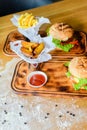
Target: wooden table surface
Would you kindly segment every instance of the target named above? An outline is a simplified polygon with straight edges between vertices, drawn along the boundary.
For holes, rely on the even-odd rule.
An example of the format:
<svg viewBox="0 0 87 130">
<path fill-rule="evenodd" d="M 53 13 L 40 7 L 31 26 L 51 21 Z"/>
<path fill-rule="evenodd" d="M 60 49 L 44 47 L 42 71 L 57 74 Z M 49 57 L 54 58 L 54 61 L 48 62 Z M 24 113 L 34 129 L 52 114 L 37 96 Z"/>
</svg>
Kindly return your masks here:
<svg viewBox="0 0 87 130">
<path fill-rule="evenodd" d="M 87 2 L 86 0 L 80 1 L 82 0 L 64 0 L 64 1 L 53 3 L 55 4 L 49 4 L 51 5 L 44 6 L 37 8 L 29 10 L 28 9 L 27 12 L 31 12 L 35 15 L 37 16 L 41 16 L 48 17 L 51 21 L 52 23 L 59 22 L 66 22 L 73 26 L 73 28 L 84 31 L 85 32 L 87 32 L 87 17 L 86 19 L 87 11 Z M 9 33 L 15 29 L 17 28 L 11 23 L 10 19 L 12 18 L 13 14 L 10 15 L 8 15 L 0 18 L 0 53 L 2 52 L 2 48 L 6 38 Z M 10 60 L 10 58 L 5 56 L 3 56 L 3 60 L 5 59 L 4 63 L 6 60 Z M 26 12 L 26 11 L 21 11 L 23 12 L 18 12 L 18 14 L 20 14 Z M 0 54 L 0 59 L 2 56 L 2 54 Z"/>
<path fill-rule="evenodd" d="M 38 16 L 42 16 L 46 17 L 50 19 L 52 23 L 59 22 L 66 22 L 73 26 L 73 28 L 77 29 L 78 30 L 85 31 L 83 32 L 87 33 L 87 0 L 63 0 L 65 1 L 56 2 L 56 3 L 45 6 L 40 7 L 33 9 L 20 12 L 17 13 L 20 14 L 21 14 L 25 12 L 31 12 L 35 15 Z M 10 20 L 13 16 L 13 14 L 5 16 L 4 16 L 0 18 L 0 64 L 4 66 L 3 67 L 0 71 L 4 70 L 4 68 L 7 62 L 11 61 L 13 57 L 7 56 L 3 53 L 3 48 L 7 35 L 12 31 L 16 29 L 16 27 L 12 24 Z M 87 98 L 78 98 L 78 100 L 76 100 L 76 104 L 84 111 L 82 112 L 86 111 L 87 107 Z M 80 125 L 78 121 L 78 126 L 79 130 L 83 130 L 81 129 L 84 128 L 84 130 L 87 130 L 87 119 L 86 121 L 84 117 Z M 77 127 L 75 127 L 75 130 L 77 130 Z M 70 101 L 71 99 L 67 99 L 68 102 L 68 100 Z M 72 130 L 73 130 L 74 126 L 73 125 Z M 57 128 L 53 129 L 56 130 L 57 130 Z M 87 114 L 85 115 L 86 117 L 87 115 Z M 67 127 L 66 129 L 68 130 Z M 63 129 L 58 129 L 61 130 Z M 69 130 L 71 130 L 70 128 Z M 73 99 L 74 101 L 74 98 Z"/>
</svg>

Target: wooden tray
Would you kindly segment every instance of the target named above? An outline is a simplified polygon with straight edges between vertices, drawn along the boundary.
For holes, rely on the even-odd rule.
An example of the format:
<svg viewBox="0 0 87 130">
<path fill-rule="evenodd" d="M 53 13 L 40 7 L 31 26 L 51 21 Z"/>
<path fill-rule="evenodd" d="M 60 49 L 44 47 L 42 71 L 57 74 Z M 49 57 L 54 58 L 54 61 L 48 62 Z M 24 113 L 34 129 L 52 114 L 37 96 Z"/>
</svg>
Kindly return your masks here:
<svg viewBox="0 0 87 130">
<path fill-rule="evenodd" d="M 16 55 L 10 48 L 10 42 L 18 40 L 23 40 L 28 41 L 28 39 L 16 30 L 14 31 L 13 31 L 10 33 L 8 35 L 5 42 L 3 50 L 6 55 L 11 56 L 15 56 Z"/>
<path fill-rule="evenodd" d="M 70 52 L 65 52 L 61 50 L 56 49 L 50 52 L 53 58 L 56 59 L 63 60 L 67 60 L 72 58 L 76 56 L 80 56 L 85 55 L 87 54 L 87 40 L 86 42 L 87 38 L 86 40 L 86 34 L 82 32 L 78 32 L 80 35 L 80 41 L 82 44 L 81 48 L 80 45 L 78 48 L 76 45 L 73 49 L 72 48 Z M 12 41 L 18 40 L 22 40 L 29 41 L 28 39 L 21 34 L 16 30 L 16 31 L 11 32 L 7 37 L 3 50 L 5 54 L 12 56 L 13 55 L 17 55 L 15 53 L 11 51 L 10 46 L 9 42 L 10 43 Z"/>
<path fill-rule="evenodd" d="M 40 64 L 39 68 L 37 69 L 40 70 L 46 73 L 48 77 L 48 80 L 44 87 L 38 88 L 34 88 L 30 87 L 27 81 L 27 77 L 28 75 L 32 70 L 31 65 L 27 63 L 24 61 L 20 61 L 17 65 L 15 69 L 11 84 L 11 86 L 14 92 L 18 93 L 16 94 L 32 95 L 49 96 L 57 96 L 61 95 L 65 96 L 63 95 L 70 96 L 87 96 L 87 91 L 85 90 L 83 90 L 75 91 L 70 80 L 66 77 L 67 67 L 64 66 L 65 61 L 59 61 L 61 62 L 55 61 L 57 62 L 51 61 L 46 63 Z"/>
</svg>

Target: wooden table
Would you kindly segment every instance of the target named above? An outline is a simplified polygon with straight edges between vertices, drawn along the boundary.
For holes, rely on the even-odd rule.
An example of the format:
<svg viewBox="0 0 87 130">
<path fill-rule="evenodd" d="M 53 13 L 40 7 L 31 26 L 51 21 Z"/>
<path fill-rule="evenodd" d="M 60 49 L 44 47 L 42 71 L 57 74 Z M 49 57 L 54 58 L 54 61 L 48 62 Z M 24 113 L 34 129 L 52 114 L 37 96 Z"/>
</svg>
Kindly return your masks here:
<svg viewBox="0 0 87 130">
<path fill-rule="evenodd" d="M 87 128 L 87 98 L 78 98 L 74 97 L 66 98 L 68 97 L 60 98 L 62 97 L 56 98 L 55 97 L 53 98 L 33 97 L 21 97 L 17 95 L 16 96 L 10 92 L 10 94 L 3 98 L 3 94 L 1 97 L 1 101 L 5 101 L 4 102 L 6 106 L 6 100 L 11 97 L 12 102 L 15 103 L 14 99 L 18 100 L 17 105 L 17 109 L 18 109 L 20 104 L 21 106 L 21 108 L 25 105 L 24 111 L 23 112 L 27 111 L 30 109 L 30 113 L 28 111 L 28 114 L 31 114 L 32 112 L 31 120 L 30 125 L 31 123 L 31 128 L 29 125 L 29 120 L 24 122 L 25 125 L 27 126 L 26 129 L 30 128 L 30 130 L 46 130 L 44 129 L 51 130 L 77 130 L 82 130 L 82 129 L 86 130 Z M 46 17 L 50 19 L 52 23 L 59 22 L 66 22 L 73 26 L 74 29 L 80 30 L 86 33 L 87 33 L 87 0 L 66 0 L 64 1 L 56 2 L 56 3 L 41 7 L 33 9 L 20 12 L 17 13 L 20 14 L 21 14 L 25 12 L 31 12 L 35 15 L 38 16 L 42 16 Z M 12 31 L 16 29 L 16 27 L 11 23 L 10 19 L 12 18 L 13 14 L 12 14 L 0 18 L 0 67 L 0 83 L 2 82 L 3 75 L 2 71 L 5 74 L 6 66 L 6 64 L 13 60 L 13 57 L 7 56 L 3 53 L 3 48 L 7 35 Z M 0 105 L 2 109 L 1 112 L 4 111 L 5 115 L 8 113 L 5 112 L 10 110 L 10 111 L 17 114 L 17 110 L 15 110 L 16 108 L 12 109 L 10 108 L 7 110 L 5 110 L 5 107 L 3 103 Z M 5 130 L 5 128 L 1 125 L 6 123 L 7 119 L 8 115 L 7 115 L 6 119 L 1 119 L 2 120 L 2 124 L 0 124 L 2 129 L 0 130 Z M 12 130 L 16 129 L 17 127 L 19 130 L 20 126 L 19 124 L 15 125 L 14 123 L 14 129 L 12 126 Z M 23 119 L 27 118 L 27 114 L 25 114 Z M 19 114 L 21 116 L 22 116 L 21 111 L 20 109 Z M 34 112 L 37 113 L 39 113 L 35 116 Z M 23 104 L 24 105 L 21 105 L 22 103 L 19 102 L 23 101 Z M 24 126 L 22 127 L 21 125 L 21 130 L 24 128 Z M 11 77 L 10 76 L 9 82 L 11 81 Z M 7 84 L 6 82 L 6 84 L 4 83 L 5 88 Z M 44 122 L 43 116 L 45 117 L 45 121 Z M 15 63 L 16 66 L 16 61 L 11 63 Z M 56 106 L 55 107 L 55 110 L 54 108 L 52 105 Z M 10 128 L 11 127 L 11 123 L 7 123 L 10 124 Z M 1 89 L 2 87 L 2 85 L 0 84 Z M 4 78 L 3 82 L 5 80 L 5 76 Z M 29 104 L 27 103 L 25 103 L 29 101 Z M 38 119 L 36 118 L 38 115 Z M 10 103 L 7 104 L 11 105 Z M 50 103 L 49 104 L 49 105 L 46 104 Z M 15 114 L 11 115 L 14 116 L 14 115 Z M 3 124 L 3 120 L 4 120 L 4 122 Z M 12 72 L 11 75 L 13 74 Z M 6 109 L 8 108 L 7 106 Z M 44 106 L 44 110 L 43 108 Z M 34 107 L 34 111 L 33 109 Z M 46 124 L 45 122 L 46 120 Z M 33 125 L 32 123 L 33 121 Z M 37 128 L 36 126 L 37 124 Z"/>
<path fill-rule="evenodd" d="M 66 22 L 70 24 L 76 29 L 81 30 L 87 32 L 87 21 L 86 17 L 87 11 L 87 1 L 85 0 L 82 1 L 82 2 L 79 0 L 75 1 L 67 0 L 66 1 L 56 2 L 56 3 L 41 7 L 29 10 L 28 9 L 27 12 L 31 12 L 34 14 L 34 15 L 48 17 L 53 22 L 51 23 L 60 22 Z M 13 14 L 12 15 L 8 15 L 0 18 L 0 43 L 2 46 L 0 46 L 0 52 L 2 52 L 2 49 L 4 42 L 8 34 L 15 29 L 17 28 L 11 23 L 10 18 L 12 18 Z M 7 57 L 6 57 L 3 56 L 3 60 L 5 63 L 6 59 L 9 60 L 11 59 Z M 25 12 L 26 12 L 26 11 L 22 12 L 19 12 L 19 14 L 21 14 Z M 0 59 L 2 57 L 1 53 L 0 55 Z M 4 59 L 5 57 L 5 61 Z"/>
</svg>

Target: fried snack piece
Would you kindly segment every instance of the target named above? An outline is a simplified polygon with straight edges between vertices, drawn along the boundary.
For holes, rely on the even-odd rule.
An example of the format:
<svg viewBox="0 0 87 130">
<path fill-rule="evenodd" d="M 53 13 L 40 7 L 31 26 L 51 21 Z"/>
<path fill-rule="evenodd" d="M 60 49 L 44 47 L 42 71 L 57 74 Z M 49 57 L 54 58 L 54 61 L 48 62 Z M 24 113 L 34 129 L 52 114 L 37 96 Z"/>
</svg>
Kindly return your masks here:
<svg viewBox="0 0 87 130">
<path fill-rule="evenodd" d="M 39 46 L 39 44 L 37 43 L 35 43 L 31 46 L 33 50 Z"/>
<path fill-rule="evenodd" d="M 23 14 L 19 17 L 18 22 L 19 27 L 22 28 L 26 28 L 36 25 L 37 21 L 37 19 L 31 14 L 33 13 L 27 13 Z"/>
<path fill-rule="evenodd" d="M 22 41 L 21 43 L 23 47 L 27 48 L 31 48 L 34 44 L 38 44 L 37 43 L 31 42 Z"/>
<path fill-rule="evenodd" d="M 44 43 L 40 43 L 38 46 L 38 47 L 35 48 L 34 53 L 35 54 L 37 55 L 41 53 L 41 52 L 44 48 Z"/>
<path fill-rule="evenodd" d="M 22 47 L 21 48 L 22 53 L 28 57 L 32 57 L 32 53 L 28 48 Z"/>
<path fill-rule="evenodd" d="M 22 41 L 21 44 L 22 45 L 21 50 L 24 55 L 28 57 L 37 58 L 38 56 L 44 48 L 44 43 L 38 43 L 30 42 Z"/>
</svg>

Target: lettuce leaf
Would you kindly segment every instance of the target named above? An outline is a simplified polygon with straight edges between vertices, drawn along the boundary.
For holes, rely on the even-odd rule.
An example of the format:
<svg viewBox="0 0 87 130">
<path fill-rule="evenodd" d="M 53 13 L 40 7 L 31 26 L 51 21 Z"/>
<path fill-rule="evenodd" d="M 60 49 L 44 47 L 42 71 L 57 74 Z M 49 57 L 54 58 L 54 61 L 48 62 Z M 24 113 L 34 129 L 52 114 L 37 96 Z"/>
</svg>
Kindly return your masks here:
<svg viewBox="0 0 87 130">
<path fill-rule="evenodd" d="M 69 66 L 70 61 L 68 61 L 64 63 L 64 66 L 67 67 Z"/>
<path fill-rule="evenodd" d="M 50 35 L 49 32 L 50 28 L 48 28 L 47 27 L 46 32 L 48 36 Z"/>
<path fill-rule="evenodd" d="M 79 82 L 78 83 L 74 83 L 73 85 L 75 90 L 78 90 L 82 88 L 83 87 L 86 91 L 87 89 L 87 78 L 82 79 L 84 78 L 78 78 Z M 66 75 L 69 79 L 71 75 L 71 73 L 69 71 L 66 73 Z"/>
<path fill-rule="evenodd" d="M 69 66 L 70 61 L 68 61 L 64 63 L 65 68 L 66 67 L 70 67 Z M 70 71 L 69 70 L 66 72 L 66 76 L 69 78 L 71 75 Z"/>
<path fill-rule="evenodd" d="M 82 88 L 83 87 L 86 91 L 87 89 L 87 78 L 79 78 L 75 77 L 78 79 L 78 83 L 74 83 L 73 85 L 75 90 L 78 90 Z M 69 78 L 70 78 L 71 74 L 69 70 L 66 72 L 66 76 Z M 69 64 L 69 63 L 70 62 L 66 62 L 66 64 L 64 64 L 67 68 Z"/>
<path fill-rule="evenodd" d="M 79 82 L 75 84 L 74 85 L 75 90 L 79 90 L 81 87 L 85 87 L 83 88 L 87 90 L 87 78 L 81 79 L 83 78 L 79 79 Z"/>
<path fill-rule="evenodd" d="M 56 39 L 53 38 L 52 41 L 55 45 L 57 47 L 61 49 L 66 52 L 69 52 L 72 47 L 73 49 L 74 45 L 69 43 L 69 44 L 62 45 L 60 40 Z"/>
<path fill-rule="evenodd" d="M 68 78 L 71 76 L 71 73 L 68 71 L 67 70 L 66 75 Z"/>
</svg>

